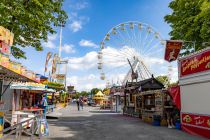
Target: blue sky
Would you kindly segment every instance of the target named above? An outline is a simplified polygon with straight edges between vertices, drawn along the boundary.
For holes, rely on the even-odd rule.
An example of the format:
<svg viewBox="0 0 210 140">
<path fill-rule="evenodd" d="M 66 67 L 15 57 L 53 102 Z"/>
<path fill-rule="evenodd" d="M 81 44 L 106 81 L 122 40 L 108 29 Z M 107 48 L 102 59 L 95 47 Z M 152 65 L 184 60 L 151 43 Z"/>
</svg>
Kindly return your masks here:
<svg viewBox="0 0 210 140">
<path fill-rule="evenodd" d="M 107 32 L 114 26 L 120 23 L 128 21 L 137 21 L 149 24 L 157 30 L 165 40 L 170 38 L 168 34 L 170 30 L 170 28 L 168 24 L 164 22 L 164 16 L 172 11 L 167 7 L 171 0 L 65 0 L 63 8 L 69 16 L 69 18 L 63 30 L 62 48 L 63 48 L 62 54 L 62 58 L 69 59 L 67 84 L 75 85 L 76 89 L 80 91 L 83 90 L 89 90 L 94 87 L 103 88 L 107 81 L 101 81 L 99 76 L 99 72 L 97 69 L 97 53 L 99 50 L 98 46 L 101 41 L 104 37 Z M 58 32 L 54 35 L 49 35 L 49 39 L 47 43 L 43 43 L 44 48 L 44 52 L 37 52 L 31 48 L 27 48 L 25 49 L 28 60 L 21 60 L 22 63 L 30 69 L 42 74 L 43 74 L 44 68 L 45 59 L 47 52 L 58 53 L 59 39 L 59 28 L 55 28 Z M 161 70 L 157 70 L 156 73 L 164 74 Z M 176 64 L 173 64 L 173 69 L 176 70 Z M 177 75 L 173 74 L 174 78 Z M 178 73 L 176 71 L 172 73 Z"/>
</svg>

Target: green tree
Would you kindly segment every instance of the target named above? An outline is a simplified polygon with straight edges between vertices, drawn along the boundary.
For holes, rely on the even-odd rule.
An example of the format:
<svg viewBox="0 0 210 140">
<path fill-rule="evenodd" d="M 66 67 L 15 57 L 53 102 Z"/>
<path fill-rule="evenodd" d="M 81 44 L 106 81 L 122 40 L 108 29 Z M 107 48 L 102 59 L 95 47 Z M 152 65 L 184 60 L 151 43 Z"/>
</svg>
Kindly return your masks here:
<svg viewBox="0 0 210 140">
<path fill-rule="evenodd" d="M 165 21 L 170 24 L 171 28 L 172 26 L 172 31 L 170 32 L 171 38 L 171 39 L 175 39 L 189 41 L 195 41 L 195 51 L 202 49 L 206 47 L 201 44 L 204 42 L 210 42 L 210 1 L 208 0 L 173 0 L 169 5 L 169 7 L 174 11 L 170 14 L 165 16 Z M 183 51 L 182 55 L 185 55 L 190 53 L 194 51 L 194 45 L 191 43 L 186 43 L 183 47 Z"/>
<path fill-rule="evenodd" d="M 88 96 L 89 93 L 85 91 L 81 91 L 80 95 L 83 96 Z"/>
<path fill-rule="evenodd" d="M 101 90 L 97 88 L 93 88 L 91 91 L 91 94 L 95 95 L 98 91 L 102 91 Z"/>
<path fill-rule="evenodd" d="M 47 42 L 47 37 L 49 33 L 52 34 L 56 31 L 52 28 L 58 26 L 65 24 L 67 18 L 68 18 L 66 13 L 65 12 L 62 8 L 63 0 L 1 0 L 0 5 L 0 18 L 1 16 L 0 25 L 2 26 L 14 33 L 14 43 L 12 47 L 11 48 L 12 55 L 16 58 L 26 58 L 25 53 L 22 49 L 26 47 L 32 47 L 36 49 L 34 50 L 40 51 L 44 50 L 41 42 Z"/>
<path fill-rule="evenodd" d="M 160 75 L 162 76 L 158 76 L 154 79 L 156 79 L 164 85 L 169 86 L 170 84 L 170 82 L 167 76 L 163 75 L 164 76 Z"/>
</svg>

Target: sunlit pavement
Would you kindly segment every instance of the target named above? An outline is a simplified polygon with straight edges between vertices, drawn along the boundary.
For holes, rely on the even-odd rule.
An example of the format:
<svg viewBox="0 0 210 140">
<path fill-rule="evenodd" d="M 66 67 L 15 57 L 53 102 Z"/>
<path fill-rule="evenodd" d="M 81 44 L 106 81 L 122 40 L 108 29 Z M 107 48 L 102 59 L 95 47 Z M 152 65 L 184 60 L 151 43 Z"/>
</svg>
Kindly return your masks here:
<svg viewBox="0 0 210 140">
<path fill-rule="evenodd" d="M 44 139 L 53 140 L 60 140 L 64 139 L 69 140 L 136 140 L 140 139 L 155 140 L 202 140 L 203 138 L 190 135 L 184 132 L 174 129 L 169 129 L 166 127 L 156 127 L 145 123 L 136 118 L 127 117 L 120 114 L 110 113 L 106 111 L 97 111 L 98 108 L 91 107 L 85 106 L 83 110 L 77 111 L 77 107 L 75 105 L 71 105 L 66 108 L 59 110 L 60 115 L 59 119 L 52 119 L 48 120 L 49 126 L 50 136 Z"/>
</svg>

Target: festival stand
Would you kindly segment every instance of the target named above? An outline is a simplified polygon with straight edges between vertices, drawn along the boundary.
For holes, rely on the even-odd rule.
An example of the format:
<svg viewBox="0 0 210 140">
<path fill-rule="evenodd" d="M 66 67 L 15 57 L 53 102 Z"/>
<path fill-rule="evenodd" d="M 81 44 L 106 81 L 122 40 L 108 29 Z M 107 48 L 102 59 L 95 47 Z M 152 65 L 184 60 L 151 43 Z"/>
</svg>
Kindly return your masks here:
<svg viewBox="0 0 210 140">
<path fill-rule="evenodd" d="M 210 138 L 210 101 L 209 103 L 210 95 L 210 48 L 206 48 L 206 49 L 200 51 L 181 58 L 178 60 L 179 72 L 179 80 L 181 99 L 181 117 L 182 129 L 187 132 L 193 134 L 203 136 L 209 138 Z"/>
<path fill-rule="evenodd" d="M 36 127 L 38 128 L 41 127 L 41 134 L 44 135 L 48 135 L 48 126 L 46 118 L 47 109 L 48 107 L 47 98 L 47 94 L 50 93 L 55 92 L 55 90 L 50 89 L 46 88 L 46 86 L 42 84 L 35 83 L 29 82 L 13 82 L 10 87 L 10 89 L 14 89 L 16 91 L 14 94 L 14 107 L 12 120 L 12 124 L 20 123 L 36 116 L 40 116 L 41 117 L 37 117 L 37 121 L 40 126 Z M 31 126 L 26 124 L 27 127 L 31 127 Z M 28 124 L 31 124 L 29 121 Z M 37 133 L 39 133 L 38 131 L 37 129 Z"/>
</svg>

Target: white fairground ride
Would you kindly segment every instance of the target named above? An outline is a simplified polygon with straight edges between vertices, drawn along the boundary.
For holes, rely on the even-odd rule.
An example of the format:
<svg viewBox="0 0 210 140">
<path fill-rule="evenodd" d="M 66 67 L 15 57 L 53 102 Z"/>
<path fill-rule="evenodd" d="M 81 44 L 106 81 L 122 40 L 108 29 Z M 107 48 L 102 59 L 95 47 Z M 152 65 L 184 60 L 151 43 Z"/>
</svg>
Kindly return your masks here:
<svg viewBox="0 0 210 140">
<path fill-rule="evenodd" d="M 157 76 L 160 72 L 165 73 L 169 73 L 167 67 L 162 69 L 161 64 L 165 63 L 164 62 L 163 57 L 164 56 L 165 42 L 162 38 L 159 32 L 151 26 L 147 24 L 142 23 L 135 21 L 131 21 L 119 24 L 111 29 L 105 36 L 102 41 L 100 45 L 100 49 L 98 53 L 98 68 L 100 71 L 100 76 L 101 80 L 105 80 L 110 81 L 113 83 L 117 83 L 124 86 L 127 81 L 138 81 L 146 79 L 151 78 L 152 74 Z"/>
</svg>

